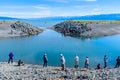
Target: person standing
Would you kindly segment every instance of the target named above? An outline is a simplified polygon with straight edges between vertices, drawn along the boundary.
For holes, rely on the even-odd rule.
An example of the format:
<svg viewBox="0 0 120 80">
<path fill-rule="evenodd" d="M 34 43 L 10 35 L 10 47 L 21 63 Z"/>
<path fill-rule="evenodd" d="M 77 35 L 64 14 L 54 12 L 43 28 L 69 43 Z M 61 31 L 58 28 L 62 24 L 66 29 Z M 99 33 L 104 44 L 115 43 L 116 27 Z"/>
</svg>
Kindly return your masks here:
<svg viewBox="0 0 120 80">
<path fill-rule="evenodd" d="M 13 56 L 14 56 L 12 52 L 9 53 L 9 58 L 8 63 L 11 63 L 9 62 L 13 63 Z"/>
<path fill-rule="evenodd" d="M 61 64 L 62 70 L 65 70 L 65 59 L 63 55 L 64 54 L 60 54 L 61 58 Z"/>
<path fill-rule="evenodd" d="M 118 56 L 118 58 L 116 60 L 116 67 L 115 65 L 116 68 L 120 67 L 120 56 Z"/>
<path fill-rule="evenodd" d="M 43 57 L 43 63 L 44 61 L 43 67 L 47 67 L 48 60 L 47 55 L 48 54 L 44 54 Z"/>
<path fill-rule="evenodd" d="M 79 62 L 79 58 L 76 54 L 75 59 L 75 68 L 78 68 Z"/>
<path fill-rule="evenodd" d="M 104 68 L 108 67 L 107 66 L 108 58 L 105 54 L 104 59 Z"/>
<path fill-rule="evenodd" d="M 88 68 L 89 64 L 89 59 L 90 58 L 86 57 L 85 62 L 85 68 Z"/>
</svg>

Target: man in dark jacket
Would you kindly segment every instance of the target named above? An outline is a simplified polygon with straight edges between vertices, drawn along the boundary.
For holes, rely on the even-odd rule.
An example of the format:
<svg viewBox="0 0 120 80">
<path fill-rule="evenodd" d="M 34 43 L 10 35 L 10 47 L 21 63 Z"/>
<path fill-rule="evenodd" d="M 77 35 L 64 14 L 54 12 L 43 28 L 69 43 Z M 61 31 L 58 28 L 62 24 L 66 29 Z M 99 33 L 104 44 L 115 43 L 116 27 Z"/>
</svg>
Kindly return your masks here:
<svg viewBox="0 0 120 80">
<path fill-rule="evenodd" d="M 9 58 L 8 63 L 11 63 L 9 62 L 13 63 L 13 56 L 14 56 L 12 52 L 9 53 Z"/>
<path fill-rule="evenodd" d="M 104 68 L 108 67 L 107 66 L 108 58 L 105 54 L 104 59 Z"/>
<path fill-rule="evenodd" d="M 43 59 L 44 62 L 43 67 L 47 67 L 48 59 L 46 54 L 44 54 Z"/>
<path fill-rule="evenodd" d="M 116 60 L 116 67 L 115 65 L 116 68 L 120 67 L 120 56 L 118 56 L 118 58 Z"/>
</svg>

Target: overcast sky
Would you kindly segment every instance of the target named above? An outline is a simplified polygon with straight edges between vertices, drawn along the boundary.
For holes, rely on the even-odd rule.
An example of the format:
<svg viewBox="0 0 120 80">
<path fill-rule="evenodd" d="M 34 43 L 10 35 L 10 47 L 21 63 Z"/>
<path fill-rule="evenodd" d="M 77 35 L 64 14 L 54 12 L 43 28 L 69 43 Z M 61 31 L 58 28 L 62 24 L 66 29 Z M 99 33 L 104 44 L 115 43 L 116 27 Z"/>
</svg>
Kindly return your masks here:
<svg viewBox="0 0 120 80">
<path fill-rule="evenodd" d="M 46 17 L 63 16 L 82 16 L 86 15 L 103 14 L 120 13 L 120 0 L 0 0 L 0 16 L 14 17 L 17 18 L 35 18 Z"/>
</svg>

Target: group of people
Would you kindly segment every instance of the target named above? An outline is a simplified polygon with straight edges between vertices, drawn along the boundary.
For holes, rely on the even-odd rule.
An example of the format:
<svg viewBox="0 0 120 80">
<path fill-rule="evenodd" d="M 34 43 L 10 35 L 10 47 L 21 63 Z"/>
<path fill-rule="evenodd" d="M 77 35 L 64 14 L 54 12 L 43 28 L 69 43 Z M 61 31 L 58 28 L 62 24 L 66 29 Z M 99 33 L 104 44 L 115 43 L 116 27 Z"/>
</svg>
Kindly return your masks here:
<svg viewBox="0 0 120 80">
<path fill-rule="evenodd" d="M 61 64 L 62 70 L 65 70 L 65 65 L 66 61 L 63 54 L 60 54 L 61 60 Z M 47 55 L 48 54 L 44 54 L 43 57 L 43 67 L 47 67 L 48 60 Z M 75 68 L 78 68 L 79 66 L 79 58 L 76 54 L 75 59 Z M 88 68 L 89 63 L 89 59 L 90 58 L 86 57 L 85 62 L 85 68 Z"/>
<path fill-rule="evenodd" d="M 60 54 L 61 60 L 61 64 L 62 70 L 65 70 L 65 65 L 66 61 L 63 54 Z M 48 61 L 47 55 L 46 52 L 43 56 L 43 67 L 47 67 Z M 74 61 L 76 61 L 74 63 L 74 67 L 77 68 L 79 67 L 79 58 L 76 54 Z M 115 68 L 116 68 L 120 67 L 120 56 L 118 56 L 116 60 L 116 63 Z M 9 62 L 13 63 L 13 56 L 14 56 L 12 52 L 10 52 L 9 57 L 8 63 L 11 63 Z M 108 58 L 105 54 L 104 59 L 104 68 L 108 67 L 107 66 L 108 60 Z M 88 68 L 89 66 L 89 59 L 86 55 L 85 62 L 85 66 L 83 67 Z M 24 65 L 23 61 L 21 60 L 18 61 L 18 66 Z M 101 64 L 99 63 L 98 62 L 97 69 L 101 69 Z"/>
<path fill-rule="evenodd" d="M 61 64 L 62 70 L 65 70 L 65 65 L 66 61 L 63 54 L 60 54 L 61 58 Z M 76 54 L 74 61 L 76 61 L 74 63 L 74 67 L 77 68 L 79 67 L 79 58 Z M 48 59 L 46 54 L 44 54 L 43 59 L 44 62 L 43 67 L 47 67 Z M 116 60 L 116 63 L 115 68 L 116 68 L 120 67 L 120 56 L 118 56 Z M 89 59 L 86 55 L 85 62 L 85 66 L 83 67 L 88 68 L 89 68 Z M 104 59 L 104 68 L 108 67 L 107 66 L 108 60 L 108 58 L 105 54 Z M 97 69 L 101 69 L 101 64 L 99 62 L 97 65 Z"/>
<path fill-rule="evenodd" d="M 118 56 L 116 60 L 116 63 L 115 68 L 116 68 L 120 67 L 120 56 Z M 107 67 L 108 59 L 108 58 L 105 54 L 104 59 L 104 68 L 106 68 Z M 101 67 L 100 62 L 97 66 L 97 69 L 101 69 Z"/>
<path fill-rule="evenodd" d="M 104 68 L 108 67 L 107 66 L 108 60 L 108 58 L 105 54 L 104 59 Z M 97 68 L 97 69 L 101 69 L 101 67 L 100 63 L 98 63 Z"/>
<path fill-rule="evenodd" d="M 9 54 L 9 58 L 8 63 L 13 63 L 13 59 L 14 55 L 11 51 Z M 19 66 L 23 66 L 24 64 L 22 60 L 20 59 L 19 58 L 18 65 Z"/>
</svg>

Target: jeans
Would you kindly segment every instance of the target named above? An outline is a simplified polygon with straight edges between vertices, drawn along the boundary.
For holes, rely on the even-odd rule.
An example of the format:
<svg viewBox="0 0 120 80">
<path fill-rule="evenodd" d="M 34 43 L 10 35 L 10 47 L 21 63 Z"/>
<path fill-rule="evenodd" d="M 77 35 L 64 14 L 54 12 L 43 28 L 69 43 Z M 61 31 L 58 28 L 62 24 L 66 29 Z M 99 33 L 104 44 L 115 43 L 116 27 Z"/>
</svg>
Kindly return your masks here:
<svg viewBox="0 0 120 80">
<path fill-rule="evenodd" d="M 11 63 L 9 62 L 13 63 L 13 58 L 9 58 L 8 63 Z"/>
<path fill-rule="evenodd" d="M 104 62 L 104 68 L 108 67 L 107 66 L 107 62 Z"/>
<path fill-rule="evenodd" d="M 89 64 L 85 64 L 85 68 L 88 68 Z"/>
<path fill-rule="evenodd" d="M 47 62 L 44 62 L 43 67 L 47 67 Z"/>
</svg>

